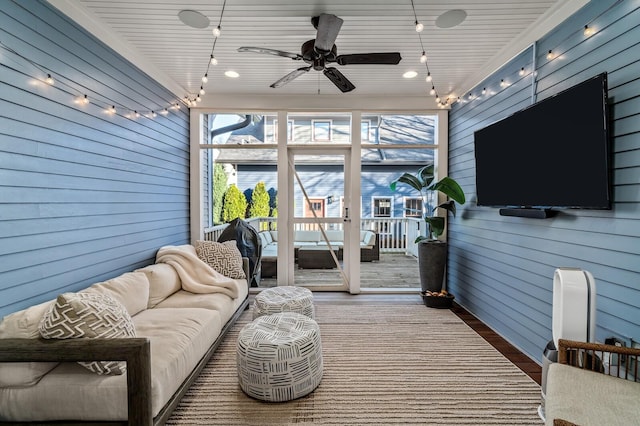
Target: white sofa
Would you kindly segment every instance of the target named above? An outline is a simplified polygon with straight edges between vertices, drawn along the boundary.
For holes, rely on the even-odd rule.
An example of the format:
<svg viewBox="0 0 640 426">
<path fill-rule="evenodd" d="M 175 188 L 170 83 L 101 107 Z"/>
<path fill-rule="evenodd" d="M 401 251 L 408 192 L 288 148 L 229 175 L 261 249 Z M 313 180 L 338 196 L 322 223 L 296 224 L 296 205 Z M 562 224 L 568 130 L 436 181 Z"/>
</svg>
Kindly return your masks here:
<svg viewBox="0 0 640 426">
<path fill-rule="evenodd" d="M 40 338 L 39 324 L 55 301 L 49 301 L 9 315 L 0 324 L 0 422 L 32 422 L 38 424 L 56 421 L 85 423 L 110 421 L 133 425 L 163 424 L 210 357 L 227 331 L 247 306 L 249 286 L 246 279 L 227 279 L 224 290 L 211 293 L 194 293 L 184 290 L 184 270 L 171 263 L 157 263 L 105 282 L 95 284 L 81 292 L 106 294 L 122 303 L 135 327 L 135 337 L 108 339 L 85 339 L 47 340 Z M 99 375 L 73 361 L 126 360 L 126 375 Z M 177 246 L 181 249 L 196 255 L 193 246 Z M 244 273 L 248 275 L 248 261 L 243 259 Z"/>
<path fill-rule="evenodd" d="M 261 274 L 262 277 L 271 277 L 276 275 L 276 263 L 277 253 L 278 231 L 261 231 L 259 235 L 262 247 Z M 370 262 L 370 261 L 379 260 L 379 238 L 377 233 L 367 230 L 360 230 L 360 239 L 361 261 Z M 296 230 L 294 233 L 294 249 L 298 249 L 301 247 L 328 246 L 320 230 Z M 341 251 L 344 247 L 344 233 L 340 230 L 326 230 L 326 235 L 332 248 L 340 250 L 340 256 L 342 253 Z"/>
</svg>

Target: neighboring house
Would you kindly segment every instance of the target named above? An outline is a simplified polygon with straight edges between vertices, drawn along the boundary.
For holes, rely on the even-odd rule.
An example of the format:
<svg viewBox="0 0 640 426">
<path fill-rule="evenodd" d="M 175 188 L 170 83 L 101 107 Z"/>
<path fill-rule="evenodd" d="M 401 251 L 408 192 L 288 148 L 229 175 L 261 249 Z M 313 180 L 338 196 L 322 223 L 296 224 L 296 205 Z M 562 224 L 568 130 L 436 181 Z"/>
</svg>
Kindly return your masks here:
<svg viewBox="0 0 640 426">
<path fill-rule="evenodd" d="M 362 218 L 415 217 L 422 208 L 422 200 L 408 187 L 398 188 L 396 192 L 390 190 L 390 182 L 406 171 L 412 172 L 427 164 L 433 164 L 434 149 L 399 149 L 395 150 L 363 149 L 361 157 L 361 213 Z M 319 217 L 339 217 L 343 207 L 343 169 L 340 158 L 306 156 L 295 168 Z M 379 115 L 363 115 L 361 133 L 362 144 L 407 145 L 430 145 L 434 143 L 434 117 L 415 115 Z M 257 182 L 263 181 L 268 189 L 277 190 L 276 151 L 272 150 L 220 149 L 214 161 L 224 164 L 231 164 L 235 167 L 237 185 L 242 191 L 251 190 Z M 287 139 L 290 144 L 350 144 L 350 121 L 339 115 L 296 115 L 290 117 L 287 124 Z M 265 115 L 219 138 L 216 142 L 232 145 L 275 143 L 277 139 L 277 119 L 272 115 Z M 296 186 L 295 214 L 304 217 L 312 215 L 300 189 Z M 212 125 L 220 122 L 229 123 L 211 114 L 208 121 Z M 245 119 L 243 115 L 225 114 L 234 117 L 236 121 Z"/>
</svg>

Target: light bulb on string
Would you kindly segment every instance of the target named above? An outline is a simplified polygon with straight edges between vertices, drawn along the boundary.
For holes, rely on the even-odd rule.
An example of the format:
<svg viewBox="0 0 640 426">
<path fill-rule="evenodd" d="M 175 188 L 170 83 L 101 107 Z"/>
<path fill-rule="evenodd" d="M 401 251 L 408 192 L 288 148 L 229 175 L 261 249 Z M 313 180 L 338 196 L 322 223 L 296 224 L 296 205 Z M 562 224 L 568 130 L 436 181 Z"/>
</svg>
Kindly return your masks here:
<svg viewBox="0 0 640 426">
<path fill-rule="evenodd" d="M 525 74 L 525 69 L 526 68 L 522 67 L 519 72 L 520 77 L 521 76 L 524 76 Z"/>
<path fill-rule="evenodd" d="M 200 95 L 204 95 L 205 94 L 205 90 L 204 90 L 203 86 L 201 86 L 199 92 Z"/>
<path fill-rule="evenodd" d="M 210 57 L 210 61 L 211 65 L 217 65 L 218 63 L 218 61 L 213 54 Z"/>
<path fill-rule="evenodd" d="M 482 93 L 481 91 L 482 95 L 485 95 L 487 93 L 486 88 L 483 88 Z"/>
<path fill-rule="evenodd" d="M 424 30 L 424 25 L 418 21 L 416 19 L 415 24 L 415 28 L 416 32 L 420 33 L 421 32 Z"/>
<path fill-rule="evenodd" d="M 112 114 L 112 115 L 116 113 L 117 111 L 116 112 L 116 107 L 113 105 L 111 106 L 110 107 L 106 109 L 106 111 L 108 114 Z"/>
<path fill-rule="evenodd" d="M 548 60 L 552 60 L 554 57 L 552 50 L 549 50 L 546 56 L 547 61 Z"/>
<path fill-rule="evenodd" d="M 427 61 L 427 56 L 425 51 L 422 51 L 422 54 L 420 58 L 420 62 L 422 63 L 426 63 Z"/>
<path fill-rule="evenodd" d="M 202 78 L 202 82 L 205 83 L 209 82 L 208 81 L 208 75 L 206 72 L 205 74 Z"/>
<path fill-rule="evenodd" d="M 140 118 L 141 115 L 140 114 L 138 111 L 134 111 L 134 117 L 136 118 Z"/>
<path fill-rule="evenodd" d="M 202 100 L 202 99 L 198 93 L 198 96 L 196 97 L 196 101 L 199 102 L 203 101 Z"/>
<path fill-rule="evenodd" d="M 585 25 L 584 28 L 583 34 L 588 37 L 589 36 L 593 35 L 595 31 L 593 31 L 595 30 L 587 25 Z"/>
<path fill-rule="evenodd" d="M 45 80 L 46 83 L 50 85 L 52 85 L 54 84 L 54 80 L 51 75 L 52 74 L 47 74 L 47 76 Z"/>
<path fill-rule="evenodd" d="M 505 87 L 506 83 L 505 83 L 504 79 L 501 79 L 500 83 L 500 87 Z"/>
<path fill-rule="evenodd" d="M 219 24 L 217 27 L 212 30 L 212 32 L 215 37 L 219 37 L 221 34 L 221 27 Z"/>
<path fill-rule="evenodd" d="M 441 100 L 439 96 L 436 96 L 436 100 L 435 98 L 436 102 L 438 102 L 439 104 L 440 100 Z"/>
<path fill-rule="evenodd" d="M 436 91 L 435 92 L 435 88 L 436 87 L 432 86 L 429 93 L 431 94 L 429 95 L 433 95 L 431 96 L 435 95 Z"/>
<path fill-rule="evenodd" d="M 432 77 L 429 71 L 428 73 L 425 80 L 427 81 L 425 82 L 430 82 L 432 81 Z"/>
<path fill-rule="evenodd" d="M 169 114 L 169 110 L 166 108 L 165 108 L 161 111 L 160 112 L 161 114 L 166 116 L 167 115 Z"/>
</svg>

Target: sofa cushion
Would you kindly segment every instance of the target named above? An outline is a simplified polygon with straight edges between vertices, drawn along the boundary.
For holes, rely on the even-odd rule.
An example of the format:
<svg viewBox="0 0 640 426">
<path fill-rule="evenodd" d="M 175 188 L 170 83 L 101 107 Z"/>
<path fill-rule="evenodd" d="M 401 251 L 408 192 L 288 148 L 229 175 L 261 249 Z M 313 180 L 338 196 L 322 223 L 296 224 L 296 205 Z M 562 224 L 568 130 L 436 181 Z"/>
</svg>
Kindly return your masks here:
<svg viewBox="0 0 640 426">
<path fill-rule="evenodd" d="M 326 230 L 325 233 L 327 237 L 332 244 L 335 243 L 342 243 L 344 239 L 343 235 L 344 235 L 343 231 L 339 230 Z M 324 242 L 324 239 L 321 234 L 320 242 Z"/>
<path fill-rule="evenodd" d="M 176 270 L 171 265 L 164 263 L 158 263 L 136 270 L 136 272 L 142 272 L 146 275 L 149 282 L 149 297 L 147 305 L 147 308 L 153 308 L 160 302 L 181 289 L 181 280 Z"/>
<path fill-rule="evenodd" d="M 109 338 L 136 337 L 135 329 L 131 318 L 122 304 L 110 295 L 90 292 L 82 292 L 80 293 L 65 293 L 58 296 L 55 302 L 44 315 L 39 326 L 41 336 L 46 339 L 95 338 Z M 97 361 L 93 362 L 78 362 L 84 367 L 98 374 L 105 375 L 116 375 L 123 374 L 126 370 L 126 363 L 122 361 Z"/>
<path fill-rule="evenodd" d="M 99 420 L 110 421 L 127 421 L 126 375 L 114 376 L 95 375 L 74 363 L 62 363 L 41 379 L 38 385 L 26 388 L 10 388 L 0 389 L 0 419 L 31 421 L 77 419 L 83 422 Z M 138 337 L 149 337 L 151 354 L 151 383 L 152 389 L 151 402 L 152 416 L 156 416 L 197 364 L 220 333 L 222 328 L 219 312 L 199 308 L 177 309 L 148 309 L 136 315 L 133 319 Z"/>
<path fill-rule="evenodd" d="M 374 246 L 375 244 L 375 240 L 376 236 L 374 232 L 370 231 L 361 231 L 361 235 L 360 237 L 362 245 L 367 246 Z"/>
<path fill-rule="evenodd" d="M 94 284 L 81 292 L 93 292 L 110 295 L 122 304 L 126 309 L 129 315 L 133 316 L 147 308 L 150 288 L 149 281 L 143 272 L 128 272 L 107 281 Z"/>
<path fill-rule="evenodd" d="M 547 382 L 545 403 L 546 425 L 551 426 L 554 419 L 563 419 L 581 425 L 627 425 L 636 424 L 640 416 L 640 382 L 635 382 L 563 364 L 554 363 L 549 366 L 547 374 Z"/>
<path fill-rule="evenodd" d="M 259 233 L 260 239 L 261 237 L 262 245 L 264 246 L 274 243 L 272 235 L 270 231 L 263 231 Z"/>
<path fill-rule="evenodd" d="M 277 244 L 278 238 L 278 231 L 276 230 L 270 230 L 272 231 L 267 231 L 269 232 L 271 236 L 272 242 L 276 242 Z"/>
<path fill-rule="evenodd" d="M 295 230 L 294 239 L 296 243 L 307 243 L 311 242 L 316 243 L 320 241 L 321 236 L 319 231 L 309 231 L 300 230 L 296 231 Z"/>
<path fill-rule="evenodd" d="M 226 242 L 196 241 L 196 252 L 199 258 L 208 264 L 216 271 L 227 277 L 235 279 L 241 279 L 246 278 L 242 262 L 242 256 L 237 246 L 236 240 L 224 241 Z"/>
<path fill-rule="evenodd" d="M 29 339 L 40 337 L 39 326 L 41 319 L 55 301 L 50 300 L 48 301 L 8 315 L 0 322 L 0 339 L 18 338 Z M 59 364 L 56 362 L 25 362 L 23 363 L 0 363 L 0 387 L 29 386 L 36 384 L 40 378 Z"/>
</svg>

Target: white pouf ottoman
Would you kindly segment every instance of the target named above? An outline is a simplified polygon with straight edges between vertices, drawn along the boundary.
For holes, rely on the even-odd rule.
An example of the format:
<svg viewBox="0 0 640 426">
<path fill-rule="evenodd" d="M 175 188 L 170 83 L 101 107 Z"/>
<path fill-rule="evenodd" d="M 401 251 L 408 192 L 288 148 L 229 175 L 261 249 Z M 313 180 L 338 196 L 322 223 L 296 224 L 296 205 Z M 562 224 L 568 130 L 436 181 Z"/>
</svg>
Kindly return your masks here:
<svg viewBox="0 0 640 426">
<path fill-rule="evenodd" d="M 314 319 L 315 315 L 312 292 L 307 288 L 292 286 L 283 286 L 265 289 L 255 296 L 252 310 L 253 316 L 253 320 L 263 315 L 268 315 L 281 312 L 296 312 Z"/>
<path fill-rule="evenodd" d="M 320 331 L 317 323 L 307 316 L 292 312 L 284 312 L 275 314 L 262 316 L 243 327 L 239 334 L 237 344 L 237 368 L 240 387 L 247 395 L 260 400 L 276 402 L 289 401 L 309 394 L 319 385 L 323 372 L 323 364 Z"/>
</svg>

